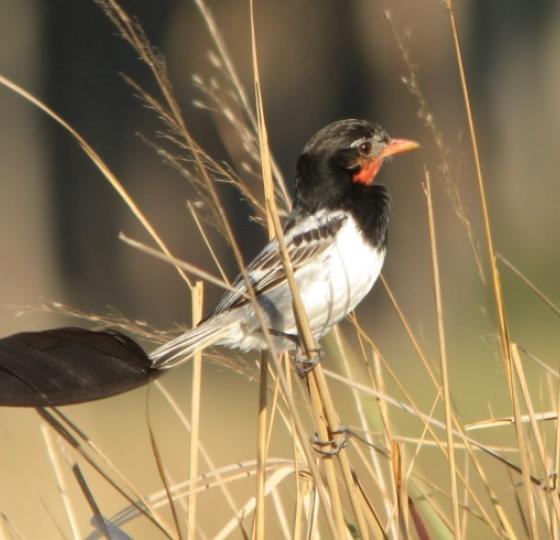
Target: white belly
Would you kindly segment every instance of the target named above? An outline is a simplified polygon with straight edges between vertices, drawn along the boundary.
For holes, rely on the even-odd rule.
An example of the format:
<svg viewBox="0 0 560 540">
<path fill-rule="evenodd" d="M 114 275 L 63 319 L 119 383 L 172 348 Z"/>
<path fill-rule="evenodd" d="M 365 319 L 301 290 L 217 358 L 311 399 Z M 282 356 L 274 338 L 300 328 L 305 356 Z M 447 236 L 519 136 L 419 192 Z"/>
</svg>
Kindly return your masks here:
<svg viewBox="0 0 560 540">
<path fill-rule="evenodd" d="M 294 273 L 314 337 L 319 338 L 329 331 L 331 327 L 351 312 L 370 290 L 380 273 L 385 255 L 385 250 L 379 251 L 366 242 L 357 228 L 353 219 L 349 218 L 337 235 L 337 240 L 325 254 L 320 264 L 303 267 Z M 271 329 L 277 332 L 297 336 L 297 328 L 293 314 L 291 296 L 287 285 L 281 285 L 264 294 L 261 298 L 261 305 L 267 317 Z M 243 308 L 245 312 L 244 334 L 242 340 L 238 332 L 235 337 L 223 339 L 221 343 L 247 350 L 257 348 L 266 348 L 266 343 L 263 337 L 252 306 L 248 305 Z M 295 343 L 282 339 L 274 339 L 277 351 L 293 348 Z"/>
<path fill-rule="evenodd" d="M 335 324 L 343 318 L 358 305 L 369 291 L 378 277 L 382 267 L 385 253 L 374 248 L 363 239 L 353 220 L 349 219 L 339 234 L 336 243 L 330 251 L 328 261 L 321 270 L 319 275 L 314 276 L 310 275 L 302 276 L 300 288 L 303 302 L 307 311 L 313 333 L 319 337 L 323 335 Z"/>
</svg>

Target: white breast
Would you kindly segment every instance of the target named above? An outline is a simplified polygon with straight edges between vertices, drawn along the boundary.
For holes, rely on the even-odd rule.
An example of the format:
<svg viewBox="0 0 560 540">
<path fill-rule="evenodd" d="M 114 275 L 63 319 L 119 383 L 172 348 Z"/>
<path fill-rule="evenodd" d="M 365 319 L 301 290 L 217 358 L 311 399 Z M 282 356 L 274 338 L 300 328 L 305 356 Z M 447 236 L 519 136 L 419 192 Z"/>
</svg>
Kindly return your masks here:
<svg viewBox="0 0 560 540">
<path fill-rule="evenodd" d="M 386 251 L 376 249 L 366 242 L 352 217 L 346 215 L 346 220 L 339 231 L 334 242 L 319 258 L 297 270 L 295 276 L 312 331 L 316 338 L 320 338 L 329 331 L 331 327 L 351 312 L 370 290 L 379 275 Z M 272 330 L 295 336 L 297 331 L 288 284 L 284 283 L 260 296 L 260 303 Z M 233 310 L 232 315 L 239 323 L 230 333 L 222 337 L 218 343 L 245 350 L 266 348 L 266 343 L 260 330 L 260 326 L 251 303 L 238 310 Z M 317 216 L 312 219 L 306 220 L 290 233 L 290 237 L 297 234 L 316 224 Z M 277 338 L 275 347 L 277 351 L 294 348 L 294 341 Z"/>
<path fill-rule="evenodd" d="M 335 243 L 330 251 L 323 267 L 319 269 L 316 275 L 301 275 L 300 286 L 303 302 L 306 308 L 314 334 L 321 337 L 335 324 L 353 310 L 370 290 L 380 273 L 385 255 L 385 251 L 376 249 L 365 241 L 353 218 L 350 217 L 339 232 Z"/>
</svg>

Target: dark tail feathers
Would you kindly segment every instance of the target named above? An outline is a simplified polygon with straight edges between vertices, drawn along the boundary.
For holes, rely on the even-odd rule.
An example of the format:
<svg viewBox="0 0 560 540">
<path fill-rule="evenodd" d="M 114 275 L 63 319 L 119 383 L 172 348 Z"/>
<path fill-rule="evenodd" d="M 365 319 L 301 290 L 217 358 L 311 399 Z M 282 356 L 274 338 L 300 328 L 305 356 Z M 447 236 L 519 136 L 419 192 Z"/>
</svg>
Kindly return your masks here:
<svg viewBox="0 0 560 540">
<path fill-rule="evenodd" d="M 72 404 L 95 400 L 118 394 L 146 384 L 164 372 L 152 368 L 152 361 L 140 346 L 130 338 L 114 330 L 94 331 L 72 327 L 66 327 L 47 331 L 20 333 L 0 339 L 0 406 L 52 406 Z"/>
</svg>

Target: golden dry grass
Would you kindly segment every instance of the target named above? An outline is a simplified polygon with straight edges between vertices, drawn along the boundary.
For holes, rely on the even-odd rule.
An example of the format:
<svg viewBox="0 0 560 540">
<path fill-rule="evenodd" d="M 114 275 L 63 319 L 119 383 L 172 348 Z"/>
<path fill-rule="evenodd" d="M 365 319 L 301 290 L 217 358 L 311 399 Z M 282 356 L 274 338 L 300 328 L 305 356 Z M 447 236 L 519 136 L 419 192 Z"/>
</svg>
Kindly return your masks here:
<svg viewBox="0 0 560 540">
<path fill-rule="evenodd" d="M 489 273 L 511 416 L 504 418 L 479 418 L 466 424 L 469 412 L 456 410 L 449 364 L 444 297 L 437 245 L 440 233 L 429 171 L 424 172 L 433 275 L 439 363 L 426 349 L 384 276 L 382 282 L 402 326 L 403 339 L 409 340 L 430 387 L 420 401 L 412 389 L 406 388 L 356 316 L 351 317 L 351 329 L 336 329 L 324 344 L 333 370 L 319 365 L 302 380 L 295 376 L 288 355 L 263 355 L 254 366 L 211 350 L 193 359 L 188 415 L 164 384 L 155 382 L 138 414 L 147 425 L 150 447 L 139 469 L 147 469 L 163 489 L 151 493 L 141 473 L 131 479 L 88 437 L 86 426 L 76 424 L 61 410 L 41 410 L 42 432 L 55 475 L 65 524 L 53 518 L 63 533 L 77 539 L 92 531 L 79 516 L 97 516 L 96 535 L 112 536 L 116 526 L 138 537 L 199 538 L 468 538 L 475 534 L 504 538 L 559 538 L 560 505 L 556 480 L 560 457 L 558 372 L 547 364 L 538 395 L 528 379 L 521 351 L 510 333 L 478 146 L 453 4 L 446 2 L 480 197 L 486 262 L 450 169 L 439 129 L 425 99 L 411 56 L 390 16 L 386 14 L 408 73 L 405 84 L 418 101 L 419 115 L 440 154 L 451 205 L 468 236 L 483 288 Z M 196 1 L 216 48 L 219 61 L 238 100 L 238 111 L 233 115 L 227 97 L 198 82 L 213 107 L 220 107 L 261 168 L 262 186 L 258 189 L 229 167 L 209 156 L 192 136 L 169 81 L 165 62 L 150 44 L 141 27 L 115 0 L 97 1 L 152 74 L 160 95 L 151 95 L 129 78 L 129 84 L 162 121 L 163 142 L 151 143 L 165 162 L 180 170 L 197 191 L 204 207 L 187 206 L 221 275 L 217 276 L 176 258 L 123 185 L 83 136 L 49 107 L 2 75 L 0 83 L 30 102 L 67 130 L 144 227 L 157 249 L 121 235 L 126 244 L 174 265 L 189 290 L 193 325 L 203 316 L 204 281 L 226 289 L 231 287 L 207 232 L 209 222 L 224 236 L 244 278 L 247 274 L 234 227 L 222 201 L 218 177 L 237 188 L 270 236 L 278 238 L 298 320 L 303 348 L 311 359 L 317 347 L 308 325 L 282 235 L 282 222 L 290 203 L 287 188 L 270 152 L 261 91 L 255 21 L 251 19 L 255 110 L 251 107 L 215 21 L 202 0 Z M 230 376 L 259 381 L 258 412 L 244 416 L 241 430 L 229 433 L 228 395 L 216 399 L 224 410 L 222 439 L 205 441 L 200 420 L 208 404 L 204 376 L 206 364 L 217 365 Z M 74 311 L 69 313 L 96 324 L 116 324 L 143 339 L 161 343 L 166 335 L 119 317 L 94 316 Z M 503 256 L 501 260 L 558 316 L 558 307 Z M 348 444 L 331 456 L 320 455 L 311 440 L 313 432 L 333 450 L 348 438 Z M 3 514 L 1 536 L 17 539 L 19 525 Z M 160 438 L 154 422 L 158 405 L 157 419 L 172 424 L 173 438 Z M 236 446 L 224 452 L 232 460 L 218 466 L 212 457 L 218 445 Z M 515 426 L 515 437 L 492 437 L 505 424 Z M 107 501 L 115 491 L 120 510 L 106 514 Z M 426 467 L 423 455 L 433 447 L 438 456 Z M 43 308 L 70 312 L 65 306 L 48 305 Z M 80 487 L 68 495 L 68 482 Z M 180 457 L 169 457 L 169 445 Z M 249 287 L 249 298 L 255 302 L 254 291 Z M 273 352 L 272 340 L 262 325 Z"/>
</svg>

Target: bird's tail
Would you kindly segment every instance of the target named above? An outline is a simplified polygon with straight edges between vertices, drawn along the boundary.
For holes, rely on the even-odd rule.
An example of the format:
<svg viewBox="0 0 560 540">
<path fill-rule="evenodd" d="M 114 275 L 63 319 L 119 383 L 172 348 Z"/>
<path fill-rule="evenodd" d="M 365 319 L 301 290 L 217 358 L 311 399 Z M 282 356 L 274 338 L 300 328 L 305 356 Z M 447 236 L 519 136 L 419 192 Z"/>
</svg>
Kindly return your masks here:
<svg viewBox="0 0 560 540">
<path fill-rule="evenodd" d="M 96 331 L 79 328 L 67 327 L 37 332 L 26 332 L 0 338 L 0 406 L 37 407 L 66 405 L 85 402 L 108 397 L 145 385 L 165 372 L 153 368 L 149 357 L 134 340 L 112 329 Z"/>
<path fill-rule="evenodd" d="M 227 320 L 226 314 L 215 316 L 191 330 L 189 330 L 151 352 L 149 356 L 152 361 L 152 367 L 156 369 L 169 369 L 185 361 L 201 350 L 216 343 L 232 330 L 232 323 Z"/>
<path fill-rule="evenodd" d="M 163 374 L 166 370 L 186 360 L 196 352 L 215 343 L 235 330 L 236 322 L 227 313 L 216 316 L 192 330 L 186 332 L 157 349 L 149 355 L 132 339 L 112 329 L 96 331 L 70 327 L 60 328 L 38 332 L 28 332 L 11 335 L 0 339 L 0 406 L 40 407 L 73 404 L 109 397 L 146 384 Z"/>
</svg>

